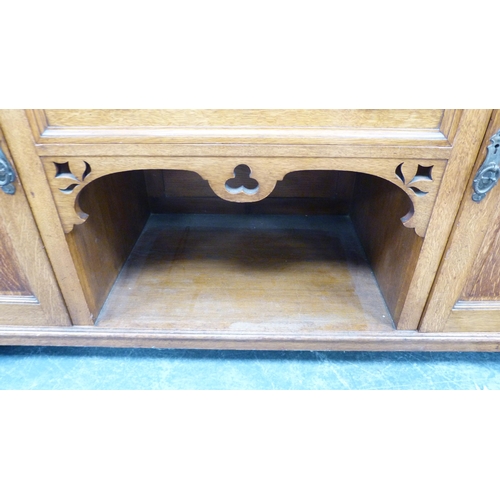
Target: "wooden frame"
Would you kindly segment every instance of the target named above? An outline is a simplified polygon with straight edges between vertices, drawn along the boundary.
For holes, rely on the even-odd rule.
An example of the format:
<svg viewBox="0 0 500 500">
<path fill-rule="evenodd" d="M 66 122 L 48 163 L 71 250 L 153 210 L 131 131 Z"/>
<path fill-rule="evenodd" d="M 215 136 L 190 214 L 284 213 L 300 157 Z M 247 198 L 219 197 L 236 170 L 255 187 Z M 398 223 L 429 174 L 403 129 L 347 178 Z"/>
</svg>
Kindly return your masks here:
<svg viewBox="0 0 500 500">
<path fill-rule="evenodd" d="M 301 337 L 294 335 L 266 335 L 249 332 L 246 336 L 225 334 L 211 331 L 179 332 L 143 329 L 139 330 L 92 328 L 75 326 L 70 328 L 19 328 L 1 327 L 0 332 L 0 345 L 86 346 L 115 347 L 171 348 L 183 349 L 288 350 L 391 351 L 484 351 L 495 352 L 500 350 L 500 334 L 488 332 L 437 332 L 420 333 L 416 331 L 373 332 L 341 331 L 330 337 L 311 334 Z"/>
<path fill-rule="evenodd" d="M 71 325 L 70 320 L 60 291 L 29 206 L 23 186 L 17 178 L 14 182 L 15 194 L 9 195 L 0 190 L 0 250 L 1 264 L 0 277 L 7 279 L 1 282 L 7 288 L 0 288 L 0 323 L 8 325 L 37 325 L 41 326 L 52 325 Z M 15 171 L 16 166 L 0 128 L 0 147 Z"/>
<path fill-rule="evenodd" d="M 500 189 L 493 189 L 485 199 L 478 203 L 472 201 L 472 186 L 474 175 L 484 160 L 490 137 L 500 129 L 500 114 L 495 111 L 484 137 L 480 153 L 477 158 L 472 173 L 469 178 L 460 209 L 453 227 L 453 231 L 446 250 L 446 256 L 442 263 L 420 326 L 421 331 L 428 332 L 432 331 L 455 330 L 463 328 L 491 331 L 500 329 L 500 308 L 497 302 L 459 300 L 469 277 L 474 273 L 474 267 L 489 226 L 498 227 L 500 198 Z M 484 312 L 488 310 L 487 319 Z"/>
</svg>

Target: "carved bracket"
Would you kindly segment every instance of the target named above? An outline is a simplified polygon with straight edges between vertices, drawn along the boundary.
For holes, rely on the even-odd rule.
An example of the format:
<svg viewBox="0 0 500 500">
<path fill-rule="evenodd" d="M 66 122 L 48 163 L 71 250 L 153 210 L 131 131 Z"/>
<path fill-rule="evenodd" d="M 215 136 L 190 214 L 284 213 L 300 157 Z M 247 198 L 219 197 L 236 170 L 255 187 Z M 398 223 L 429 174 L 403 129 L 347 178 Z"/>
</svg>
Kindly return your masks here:
<svg viewBox="0 0 500 500">
<path fill-rule="evenodd" d="M 14 183 L 16 176 L 13 168 L 5 155 L 0 148 L 0 186 L 3 191 L 7 194 L 11 195 L 15 194 L 16 189 Z"/>
<path fill-rule="evenodd" d="M 425 198 L 436 188 L 433 184 L 434 180 L 432 174 L 435 165 L 425 166 L 417 163 L 417 168 L 413 167 L 405 167 L 405 162 L 401 162 L 395 169 L 395 175 L 403 185 L 405 190 L 412 201 L 413 206 L 410 210 L 401 220 L 405 227 L 414 228 L 417 234 L 423 237 L 425 234 L 430 216 L 430 212 L 425 214 L 426 208 Z M 412 176 L 409 181 L 405 176 L 405 172 L 411 172 Z"/>
<path fill-rule="evenodd" d="M 64 229 L 66 233 L 70 232 L 75 224 L 82 224 L 88 218 L 88 214 L 84 213 L 80 208 L 78 202 L 78 195 L 83 188 L 89 181 L 93 180 L 91 175 L 92 169 L 88 161 L 72 159 L 68 161 L 53 162 L 51 175 L 50 175 L 52 191 L 57 204 Z"/>
<path fill-rule="evenodd" d="M 479 169 L 473 181 L 473 190 L 474 192 L 472 196 L 473 201 L 478 202 L 485 198 L 486 194 L 497 184 L 500 178 L 500 131 L 491 137 L 490 142 L 487 148 L 487 155 L 483 163 Z"/>
<path fill-rule="evenodd" d="M 446 163 L 445 159 L 431 162 L 407 160 L 397 162 L 393 159 L 347 158 L 304 158 L 258 157 L 243 158 L 221 157 L 177 157 L 94 157 L 87 161 L 82 159 L 50 158 L 43 159 L 47 175 L 65 232 L 70 232 L 75 224 L 82 224 L 89 216 L 82 212 L 78 204 L 78 195 L 84 187 L 97 178 L 118 172 L 134 170 L 160 170 L 173 169 L 194 171 L 207 181 L 216 195 L 223 199 L 233 202 L 254 202 L 264 199 L 274 190 L 276 183 L 282 180 L 290 172 L 304 170 L 339 170 L 365 173 L 381 177 L 396 185 L 408 195 L 412 203 L 412 209 L 402 219 L 404 226 L 415 229 L 418 235 L 423 237 L 426 231 L 434 203 Z"/>
</svg>

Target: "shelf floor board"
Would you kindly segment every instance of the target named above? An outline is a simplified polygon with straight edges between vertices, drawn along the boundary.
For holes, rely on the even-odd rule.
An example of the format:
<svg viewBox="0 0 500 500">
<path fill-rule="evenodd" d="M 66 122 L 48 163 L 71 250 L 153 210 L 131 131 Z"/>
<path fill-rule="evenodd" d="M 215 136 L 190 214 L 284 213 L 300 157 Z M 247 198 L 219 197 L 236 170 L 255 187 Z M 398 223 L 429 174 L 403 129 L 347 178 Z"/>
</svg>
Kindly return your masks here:
<svg viewBox="0 0 500 500">
<path fill-rule="evenodd" d="M 392 320 L 349 218 L 344 216 L 182 215 L 184 214 L 151 215 L 143 232 L 114 285 L 95 326 L 109 328 L 147 328 L 183 331 L 215 331 L 231 333 L 259 332 L 269 334 L 321 332 L 348 331 L 394 331 Z"/>
</svg>

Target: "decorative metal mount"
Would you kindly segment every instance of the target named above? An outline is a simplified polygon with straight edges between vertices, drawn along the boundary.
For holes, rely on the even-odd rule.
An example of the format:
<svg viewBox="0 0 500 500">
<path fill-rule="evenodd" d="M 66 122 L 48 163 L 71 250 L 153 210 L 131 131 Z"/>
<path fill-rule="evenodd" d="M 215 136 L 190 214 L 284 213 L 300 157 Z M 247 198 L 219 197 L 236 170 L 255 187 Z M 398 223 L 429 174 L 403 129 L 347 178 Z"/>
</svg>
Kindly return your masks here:
<svg viewBox="0 0 500 500">
<path fill-rule="evenodd" d="M 500 178 L 500 131 L 491 137 L 487 155 L 483 163 L 479 169 L 473 181 L 473 188 L 474 192 L 472 196 L 473 201 L 480 202 L 486 195 L 498 182 Z"/>
<path fill-rule="evenodd" d="M 10 163 L 1 149 L 0 150 L 0 186 L 3 191 L 7 194 L 14 195 L 16 190 L 14 183 L 16 176 L 14 171 Z"/>
</svg>

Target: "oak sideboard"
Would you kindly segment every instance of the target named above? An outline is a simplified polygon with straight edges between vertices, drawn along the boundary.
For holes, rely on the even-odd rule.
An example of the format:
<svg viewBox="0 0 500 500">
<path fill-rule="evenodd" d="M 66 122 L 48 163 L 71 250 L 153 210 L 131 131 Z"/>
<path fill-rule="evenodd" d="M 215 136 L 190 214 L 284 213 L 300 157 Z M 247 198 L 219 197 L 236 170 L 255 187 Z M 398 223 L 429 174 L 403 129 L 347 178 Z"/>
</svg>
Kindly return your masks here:
<svg viewBox="0 0 500 500">
<path fill-rule="evenodd" d="M 53 345 L 228 349 L 497 351 L 500 347 L 500 115 L 497 110 L 178 110 L 0 110 L 0 345 Z"/>
</svg>

